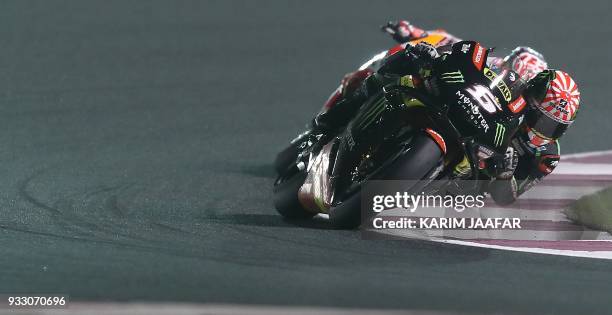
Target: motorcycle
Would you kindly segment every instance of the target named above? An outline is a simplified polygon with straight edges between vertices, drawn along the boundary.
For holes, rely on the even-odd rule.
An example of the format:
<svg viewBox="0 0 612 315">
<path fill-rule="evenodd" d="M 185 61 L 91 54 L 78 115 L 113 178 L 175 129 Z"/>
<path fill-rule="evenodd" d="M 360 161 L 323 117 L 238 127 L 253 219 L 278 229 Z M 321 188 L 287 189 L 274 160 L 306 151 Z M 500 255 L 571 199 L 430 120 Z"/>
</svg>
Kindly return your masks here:
<svg viewBox="0 0 612 315">
<path fill-rule="evenodd" d="M 520 94 L 525 83 L 517 74 L 508 69 L 496 72 L 489 68 L 485 62 L 490 51 L 474 41 L 462 41 L 454 44 L 434 64 L 430 74 L 440 95 L 433 97 L 414 86 L 416 78 L 410 75 L 402 76 L 396 84 L 386 85 L 367 99 L 344 129 L 336 136 L 331 138 L 321 134 L 305 133 L 290 143 L 296 153 L 288 164 L 278 168 L 279 175 L 274 184 L 274 205 L 282 216 L 292 219 L 309 218 L 319 213 L 328 214 L 331 225 L 338 228 L 355 228 L 361 224 L 361 197 L 363 185 L 372 180 L 404 180 L 417 181 L 426 187 L 430 183 L 452 179 L 458 168 L 469 169 L 470 178 L 476 180 L 486 178 L 482 173 L 482 162 L 494 154 L 503 152 L 522 121 L 522 111 L 526 103 Z"/>
</svg>

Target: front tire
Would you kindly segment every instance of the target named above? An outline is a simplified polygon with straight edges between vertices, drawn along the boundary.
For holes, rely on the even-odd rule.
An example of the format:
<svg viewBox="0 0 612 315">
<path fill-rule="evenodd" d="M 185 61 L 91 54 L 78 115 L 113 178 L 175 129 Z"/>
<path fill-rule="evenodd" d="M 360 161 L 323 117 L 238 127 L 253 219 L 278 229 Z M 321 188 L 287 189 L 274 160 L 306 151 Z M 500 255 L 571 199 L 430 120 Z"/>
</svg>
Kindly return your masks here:
<svg viewBox="0 0 612 315">
<path fill-rule="evenodd" d="M 410 149 L 400 156 L 392 163 L 374 175 L 372 179 L 379 180 L 421 180 L 433 170 L 438 164 L 442 156 L 442 152 L 434 140 L 427 135 L 419 133 L 411 140 Z M 358 191 L 334 207 L 330 208 L 329 215 L 330 222 L 335 228 L 344 229 L 353 229 L 358 227 L 361 223 L 361 188 Z"/>
</svg>

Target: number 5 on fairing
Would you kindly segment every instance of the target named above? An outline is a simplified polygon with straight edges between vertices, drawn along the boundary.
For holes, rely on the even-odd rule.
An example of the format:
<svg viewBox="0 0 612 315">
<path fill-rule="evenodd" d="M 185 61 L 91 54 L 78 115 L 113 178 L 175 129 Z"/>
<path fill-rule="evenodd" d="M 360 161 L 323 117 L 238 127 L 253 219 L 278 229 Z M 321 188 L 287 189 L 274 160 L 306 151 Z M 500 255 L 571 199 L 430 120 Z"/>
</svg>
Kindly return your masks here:
<svg viewBox="0 0 612 315">
<path fill-rule="evenodd" d="M 502 110 L 500 106 L 493 95 L 490 90 L 481 85 L 476 85 L 466 89 L 466 91 L 472 95 L 478 102 L 478 103 L 483 109 L 492 114 L 498 111 L 498 110 Z"/>
</svg>

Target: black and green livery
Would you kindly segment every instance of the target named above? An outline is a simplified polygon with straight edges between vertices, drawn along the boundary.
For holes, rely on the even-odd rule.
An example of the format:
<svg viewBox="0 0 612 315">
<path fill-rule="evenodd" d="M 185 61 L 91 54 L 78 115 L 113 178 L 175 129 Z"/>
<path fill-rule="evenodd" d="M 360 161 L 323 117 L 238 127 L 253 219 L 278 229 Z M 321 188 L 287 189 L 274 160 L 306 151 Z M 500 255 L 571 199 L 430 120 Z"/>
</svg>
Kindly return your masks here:
<svg viewBox="0 0 612 315">
<path fill-rule="evenodd" d="M 475 51 L 481 47 L 476 41 L 464 41 L 454 44 L 450 53 L 440 58 L 440 62 L 435 63 L 432 73 L 433 76 L 438 78 L 442 98 L 447 102 L 449 112 L 448 116 L 464 136 L 473 136 L 481 142 L 491 144 L 495 149 L 504 150 L 520 124 L 523 112 L 513 113 L 508 106 L 519 97 L 526 86 L 525 82 L 515 73 L 507 69 L 496 72 L 483 61 L 480 70 L 474 61 Z M 485 49 L 480 58 L 487 59 L 489 51 Z"/>
</svg>

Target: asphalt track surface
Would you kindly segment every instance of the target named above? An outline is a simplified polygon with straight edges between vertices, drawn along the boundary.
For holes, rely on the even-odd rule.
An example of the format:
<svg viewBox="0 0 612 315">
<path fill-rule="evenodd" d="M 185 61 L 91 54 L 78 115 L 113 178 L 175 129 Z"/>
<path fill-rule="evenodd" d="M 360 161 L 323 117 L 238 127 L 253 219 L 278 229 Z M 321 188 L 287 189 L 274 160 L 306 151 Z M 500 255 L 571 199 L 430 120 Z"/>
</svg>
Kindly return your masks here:
<svg viewBox="0 0 612 315">
<path fill-rule="evenodd" d="M 610 114 L 610 4 L 604 1 L 562 3 L 558 1 L 517 2 L 359 1 L 4 1 L 0 3 L 0 235 L 0 292 L 62 292 L 82 301 L 154 301 L 436 310 L 475 312 L 505 311 L 523 313 L 612 313 L 612 264 L 608 261 L 536 255 L 407 241 L 363 241 L 358 232 L 329 230 L 323 221 L 297 225 L 282 221 L 271 205 L 272 161 L 275 154 L 313 116 L 341 76 L 393 42 L 376 29 L 385 21 L 405 17 L 426 28 L 442 27 L 462 37 L 480 40 L 484 45 L 511 48 L 519 44 L 531 45 L 545 53 L 551 64 L 571 72 L 581 86 L 584 107 L 576 124 L 568 133 L 561 149 L 567 153 L 610 148 Z"/>
</svg>

